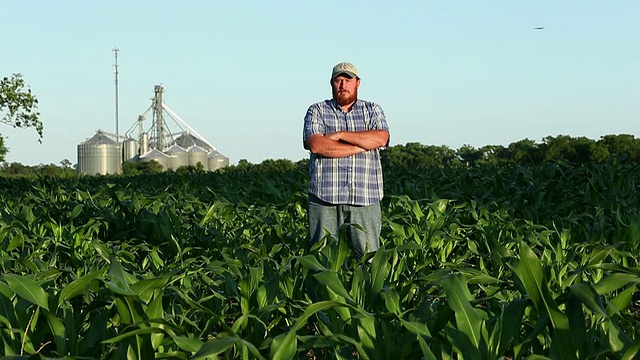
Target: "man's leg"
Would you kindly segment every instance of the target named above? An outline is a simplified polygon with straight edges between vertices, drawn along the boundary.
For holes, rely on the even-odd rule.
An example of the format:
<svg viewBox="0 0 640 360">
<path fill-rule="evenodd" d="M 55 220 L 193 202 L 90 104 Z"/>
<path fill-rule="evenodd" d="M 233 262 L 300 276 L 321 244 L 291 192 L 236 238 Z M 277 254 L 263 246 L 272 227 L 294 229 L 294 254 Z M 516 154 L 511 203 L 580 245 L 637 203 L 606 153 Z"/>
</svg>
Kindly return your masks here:
<svg viewBox="0 0 640 360">
<path fill-rule="evenodd" d="M 358 261 L 368 252 L 374 252 L 378 250 L 380 246 L 381 220 L 381 215 L 380 204 L 376 203 L 368 206 L 348 206 L 349 215 L 347 221 L 352 224 L 359 224 L 364 230 L 364 231 L 354 226 L 350 226 L 348 230 L 350 245 L 355 254 Z"/>
<path fill-rule="evenodd" d="M 309 233 L 309 247 L 313 246 L 316 242 L 320 241 L 326 234 L 325 229 L 331 234 L 337 237 L 338 233 L 340 221 L 338 211 L 338 206 L 323 201 L 317 198 L 315 195 L 309 194 L 308 209 Z"/>
</svg>

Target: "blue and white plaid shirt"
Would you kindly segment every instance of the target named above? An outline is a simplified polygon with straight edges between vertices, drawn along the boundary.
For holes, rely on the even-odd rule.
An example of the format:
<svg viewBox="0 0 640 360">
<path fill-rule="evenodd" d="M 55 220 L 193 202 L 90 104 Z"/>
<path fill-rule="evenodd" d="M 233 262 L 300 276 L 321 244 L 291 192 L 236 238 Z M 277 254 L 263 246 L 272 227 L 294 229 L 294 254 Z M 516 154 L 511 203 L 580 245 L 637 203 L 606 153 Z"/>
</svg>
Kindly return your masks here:
<svg viewBox="0 0 640 360">
<path fill-rule="evenodd" d="M 332 204 L 369 205 L 380 201 L 383 196 L 383 179 L 379 148 L 343 158 L 329 158 L 311 154 L 310 161 L 310 193 L 316 196 L 321 200 Z M 304 120 L 303 143 L 310 136 L 316 134 L 324 134 L 342 131 L 388 130 L 385 114 L 380 106 L 375 103 L 358 99 L 349 112 L 345 112 L 332 98 L 310 105 Z"/>
</svg>

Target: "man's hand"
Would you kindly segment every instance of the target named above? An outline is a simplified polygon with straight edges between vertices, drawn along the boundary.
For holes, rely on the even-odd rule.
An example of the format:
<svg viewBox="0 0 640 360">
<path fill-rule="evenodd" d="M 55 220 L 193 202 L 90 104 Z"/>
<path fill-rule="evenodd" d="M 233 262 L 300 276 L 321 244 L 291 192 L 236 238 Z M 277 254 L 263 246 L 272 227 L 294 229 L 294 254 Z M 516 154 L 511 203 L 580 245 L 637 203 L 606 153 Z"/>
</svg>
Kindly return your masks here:
<svg viewBox="0 0 640 360">
<path fill-rule="evenodd" d="M 328 133 L 324 135 L 327 138 L 331 140 L 338 141 L 340 141 L 340 132 L 336 132 L 332 133 Z"/>
</svg>

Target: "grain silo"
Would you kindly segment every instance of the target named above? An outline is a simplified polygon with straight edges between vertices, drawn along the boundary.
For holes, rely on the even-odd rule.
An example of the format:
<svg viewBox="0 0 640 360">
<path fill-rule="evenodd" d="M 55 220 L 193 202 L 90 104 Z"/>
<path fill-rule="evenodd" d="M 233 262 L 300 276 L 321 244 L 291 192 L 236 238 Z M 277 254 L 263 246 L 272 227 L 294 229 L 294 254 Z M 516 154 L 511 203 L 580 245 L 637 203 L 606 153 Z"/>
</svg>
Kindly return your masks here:
<svg viewBox="0 0 640 360">
<path fill-rule="evenodd" d="M 229 158 L 219 152 L 215 150 L 212 150 L 208 155 L 208 165 L 209 171 L 214 171 L 220 168 L 227 167 L 229 164 Z"/>
<path fill-rule="evenodd" d="M 100 131 L 77 146 L 78 168 L 78 172 L 82 174 L 95 175 L 101 175 L 121 173 L 122 156 L 120 143 L 112 139 L 103 132 Z"/>
<path fill-rule="evenodd" d="M 137 121 L 124 135 L 114 134 L 99 130 L 95 135 L 78 145 L 78 171 L 83 174 L 114 174 L 122 172 L 122 163 L 134 161 L 156 161 L 165 169 L 176 169 L 183 166 L 202 164 L 204 170 L 208 170 L 211 160 L 208 154 L 214 151 L 223 157 L 212 145 L 201 136 L 165 104 L 162 99 L 163 87 L 157 84 L 152 104 L 145 113 L 139 116 Z M 145 115 L 152 111 L 153 117 L 150 128 L 144 128 Z M 228 157 L 226 162 L 215 162 L 217 168 L 228 165 Z M 173 119 L 175 127 L 171 128 L 168 119 Z"/>
<path fill-rule="evenodd" d="M 156 149 L 153 149 L 140 156 L 139 161 L 144 162 L 155 161 L 159 163 L 166 171 L 170 166 L 170 156 L 161 151 Z"/>
<path fill-rule="evenodd" d="M 166 168 L 176 169 L 181 166 L 190 165 L 196 166 L 199 161 L 207 171 L 211 162 L 210 154 L 213 150 L 217 154 L 215 162 L 217 168 L 229 165 L 228 158 L 217 151 L 214 146 L 202 137 L 163 102 L 163 88 L 160 84 L 154 87 L 155 94 L 151 106 L 139 117 L 137 122 L 126 133 L 126 137 L 135 138 L 134 133 L 137 132 L 140 146 L 139 151 L 141 161 L 147 160 L 151 157 L 162 164 Z M 153 118 L 150 128 L 145 129 L 144 122 L 147 113 L 152 113 Z M 172 128 L 167 120 L 173 120 L 173 128 Z M 162 152 L 165 156 L 161 156 L 157 153 Z"/>
<path fill-rule="evenodd" d="M 189 154 L 186 149 L 178 145 L 174 144 L 163 152 L 169 156 L 169 168 L 175 170 L 176 170 L 180 167 L 189 165 Z"/>
<path fill-rule="evenodd" d="M 130 137 L 123 141 L 123 162 L 132 161 L 136 161 L 139 156 L 139 144 L 137 140 L 131 137 Z"/>
<path fill-rule="evenodd" d="M 208 170 L 208 166 L 207 151 L 203 148 L 197 145 L 193 145 L 187 149 L 189 154 L 189 165 L 196 167 L 199 162 L 204 170 Z"/>
</svg>

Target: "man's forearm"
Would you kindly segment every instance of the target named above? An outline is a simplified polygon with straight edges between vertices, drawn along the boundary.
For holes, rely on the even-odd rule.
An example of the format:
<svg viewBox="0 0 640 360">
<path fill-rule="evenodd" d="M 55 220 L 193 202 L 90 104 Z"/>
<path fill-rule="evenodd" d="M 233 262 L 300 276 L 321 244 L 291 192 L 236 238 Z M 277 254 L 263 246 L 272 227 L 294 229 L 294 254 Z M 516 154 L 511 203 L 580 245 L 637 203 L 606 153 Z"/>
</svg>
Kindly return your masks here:
<svg viewBox="0 0 640 360">
<path fill-rule="evenodd" d="M 389 133 L 385 130 L 368 130 L 366 131 L 342 131 L 325 135 L 331 139 L 337 140 L 368 150 L 376 149 L 387 145 L 389 138 Z"/>
<path fill-rule="evenodd" d="M 330 158 L 336 158 L 345 157 L 361 153 L 366 151 L 366 149 L 360 147 L 343 141 L 332 139 L 323 135 L 312 135 L 305 143 L 305 148 L 317 155 Z"/>
</svg>

